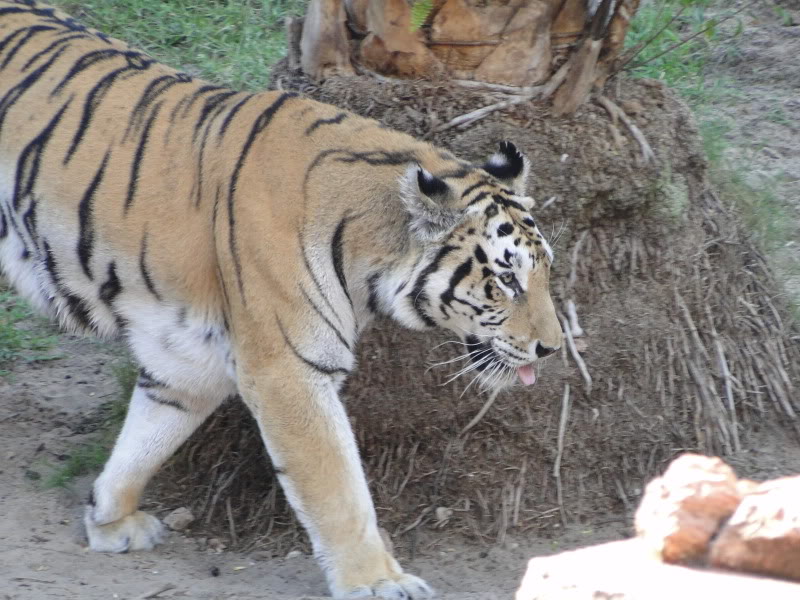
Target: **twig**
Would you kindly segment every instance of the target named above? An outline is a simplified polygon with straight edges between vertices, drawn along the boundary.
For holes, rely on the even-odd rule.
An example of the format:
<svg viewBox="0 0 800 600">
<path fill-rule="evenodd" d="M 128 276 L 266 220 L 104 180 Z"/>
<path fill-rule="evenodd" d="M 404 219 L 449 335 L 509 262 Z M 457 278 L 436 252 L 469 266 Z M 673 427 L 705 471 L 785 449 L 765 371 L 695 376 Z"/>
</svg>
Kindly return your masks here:
<svg viewBox="0 0 800 600">
<path fill-rule="evenodd" d="M 399 530 L 395 531 L 392 535 L 393 538 L 406 533 L 417 527 L 421 523 L 425 516 L 433 510 L 434 506 L 429 506 L 424 509 L 413 523 Z"/>
<path fill-rule="evenodd" d="M 585 333 L 579 324 L 576 307 L 574 301 L 570 299 L 566 303 L 566 309 L 573 337 L 582 337 Z"/>
<path fill-rule="evenodd" d="M 457 85 L 463 87 L 479 89 L 484 89 L 514 96 L 525 95 L 535 93 L 536 87 L 524 86 L 524 87 L 490 83 L 476 80 L 470 80 L 456 79 L 451 81 Z"/>
<path fill-rule="evenodd" d="M 577 350 L 569 323 L 566 317 L 562 315 L 561 318 L 562 326 L 570 353 L 577 364 L 585 382 L 586 392 L 587 396 L 591 393 L 592 385 L 592 380 L 585 363 Z"/>
<path fill-rule="evenodd" d="M 458 436 L 462 436 L 477 424 L 486 414 L 493 404 L 500 391 L 496 389 L 491 392 L 491 395 L 471 421 L 463 428 Z"/>
<path fill-rule="evenodd" d="M 575 285 L 577 277 L 577 264 L 581 247 L 589 231 L 587 228 L 580 233 L 573 249 L 571 258 L 570 269 L 567 284 L 570 291 Z"/>
<path fill-rule="evenodd" d="M 425 42 L 426 46 L 438 46 L 442 45 L 447 46 L 496 46 L 500 44 L 500 40 L 431 40 Z"/>
<path fill-rule="evenodd" d="M 493 112 L 513 106 L 532 99 L 535 94 L 525 95 L 495 103 L 459 116 L 437 127 L 435 131 L 440 132 L 454 127 L 463 126 L 485 117 Z"/>
<path fill-rule="evenodd" d="M 148 600 L 156 597 L 165 592 L 170 590 L 175 589 L 175 585 L 171 583 L 163 584 L 149 592 L 147 592 L 137 597 L 136 600 Z"/>
<path fill-rule="evenodd" d="M 612 118 L 617 118 L 622 121 L 639 144 L 642 153 L 643 163 L 646 164 L 650 161 L 656 158 L 652 149 L 644 135 L 641 131 L 630 119 L 620 107 L 619 107 L 608 98 L 599 94 L 596 99 L 607 111 Z"/>
<path fill-rule="evenodd" d="M 548 200 L 544 202 L 541 208 L 541 210 L 543 210 L 547 208 L 553 204 L 557 199 L 557 196 L 551 196 Z"/>
<path fill-rule="evenodd" d="M 560 469 L 564 446 L 564 441 L 566 426 L 568 420 L 570 405 L 570 387 L 567 382 L 564 389 L 564 394 L 562 398 L 562 407 L 560 419 L 557 446 L 557 453 L 554 464 L 553 473 L 555 480 L 556 478 L 557 498 L 563 526 L 566 525 L 566 512 L 564 508 Z"/>
</svg>

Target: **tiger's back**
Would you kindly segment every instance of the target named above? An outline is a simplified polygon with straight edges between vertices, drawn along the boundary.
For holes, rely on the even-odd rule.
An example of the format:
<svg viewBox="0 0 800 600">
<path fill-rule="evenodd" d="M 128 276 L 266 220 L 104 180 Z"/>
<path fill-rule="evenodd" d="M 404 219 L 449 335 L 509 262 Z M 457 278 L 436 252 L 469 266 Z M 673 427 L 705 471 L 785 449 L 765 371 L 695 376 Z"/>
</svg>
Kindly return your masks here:
<svg viewBox="0 0 800 600">
<path fill-rule="evenodd" d="M 183 379 L 194 387 L 234 390 L 230 383 L 233 368 L 223 286 L 225 263 L 238 262 L 238 239 L 249 236 L 242 223 L 269 219 L 258 228 L 256 243 L 270 246 L 256 250 L 281 274 L 293 269 L 285 258 L 298 243 L 293 232 L 313 206 L 300 206 L 309 162 L 326 148 L 346 147 L 371 151 L 391 145 L 396 138 L 417 146 L 412 139 L 326 105 L 277 92 L 247 93 L 209 84 L 161 64 L 123 42 L 82 26 L 58 10 L 34 2 L 0 2 L 0 209 L 0 265 L 14 286 L 43 311 L 57 317 L 65 327 L 108 337 L 125 331 L 136 355 L 167 380 Z M 360 122 L 356 134 L 326 136 L 325 127 L 346 119 Z M 234 288 L 243 280 L 242 264 L 233 264 Z M 254 215 L 244 204 L 254 202 L 252 189 L 260 193 Z M 267 144 L 257 163 L 248 158 Z M 280 284 L 271 287 L 280 303 Z"/>
</svg>

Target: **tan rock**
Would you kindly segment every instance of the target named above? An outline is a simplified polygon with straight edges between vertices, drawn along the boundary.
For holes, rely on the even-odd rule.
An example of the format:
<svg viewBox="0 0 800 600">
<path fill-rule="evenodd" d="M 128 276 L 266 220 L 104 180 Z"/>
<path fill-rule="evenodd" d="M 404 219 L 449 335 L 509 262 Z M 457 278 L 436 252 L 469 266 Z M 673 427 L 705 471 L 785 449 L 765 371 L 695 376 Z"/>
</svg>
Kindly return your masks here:
<svg viewBox="0 0 800 600">
<path fill-rule="evenodd" d="M 800 475 L 766 482 L 758 486 L 744 498 L 711 547 L 710 562 L 712 566 L 739 570 L 800 580 Z"/>
<path fill-rule="evenodd" d="M 181 507 L 172 511 L 163 520 L 164 524 L 171 529 L 177 531 L 182 531 L 196 519 L 189 509 L 185 507 Z"/>
<path fill-rule="evenodd" d="M 705 559 L 709 542 L 719 528 L 722 522 L 733 514 L 742 497 L 737 485 L 737 479 L 733 470 L 720 459 L 693 454 L 684 454 L 673 461 L 663 476 L 652 481 L 647 485 L 644 496 L 635 517 L 636 533 L 645 541 L 646 545 L 660 556 L 664 561 L 672 563 L 686 563 Z"/>
</svg>

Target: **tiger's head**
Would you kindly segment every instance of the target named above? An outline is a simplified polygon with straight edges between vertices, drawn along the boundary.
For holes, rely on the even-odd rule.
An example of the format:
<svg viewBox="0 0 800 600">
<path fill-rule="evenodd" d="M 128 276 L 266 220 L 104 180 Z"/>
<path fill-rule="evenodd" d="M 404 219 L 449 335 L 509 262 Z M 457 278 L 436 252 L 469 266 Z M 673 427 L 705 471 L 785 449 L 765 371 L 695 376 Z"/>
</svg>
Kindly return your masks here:
<svg viewBox="0 0 800 600">
<path fill-rule="evenodd" d="M 558 350 L 562 342 L 562 330 L 550 295 L 549 278 L 554 255 L 530 213 L 535 201 L 525 194 L 526 180 L 530 167 L 528 159 L 510 142 L 504 142 L 482 167 L 463 170 L 455 175 L 446 172 L 435 175 L 420 165 L 409 166 L 401 182 L 403 203 L 409 213 L 411 233 L 425 246 L 424 257 L 406 294 L 411 308 L 426 325 L 443 327 L 457 334 L 464 343 L 463 361 L 457 375 L 468 375 L 484 389 L 504 388 L 518 382 L 529 385 L 536 381 L 535 361 Z"/>
</svg>

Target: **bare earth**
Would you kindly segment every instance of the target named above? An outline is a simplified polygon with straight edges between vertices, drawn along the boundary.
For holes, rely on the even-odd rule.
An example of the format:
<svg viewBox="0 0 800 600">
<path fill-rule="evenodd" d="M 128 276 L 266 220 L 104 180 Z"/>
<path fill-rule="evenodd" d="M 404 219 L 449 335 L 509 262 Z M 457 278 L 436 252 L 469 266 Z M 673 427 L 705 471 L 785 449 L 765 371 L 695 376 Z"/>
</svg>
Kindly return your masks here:
<svg viewBox="0 0 800 600">
<path fill-rule="evenodd" d="M 110 368 L 119 351 L 113 346 L 65 336 L 55 351 L 62 358 L 40 363 L 17 362 L 10 376 L 0 382 L 0 600 L 67 598 L 93 599 L 180 598 L 266 598 L 271 600 L 308 599 L 328 594 L 322 574 L 311 557 L 271 558 L 261 551 L 248 554 L 210 550 L 204 541 L 172 532 L 166 544 L 154 552 L 108 555 L 89 552 L 79 533 L 80 511 L 85 493 L 44 489 L 42 481 L 75 445 L 97 434 L 87 431 L 87 416 L 116 394 L 117 385 Z M 752 164 L 754 173 L 778 178 L 777 195 L 783 200 L 796 232 L 800 230 L 800 71 L 795 58 L 800 55 L 800 26 L 781 26 L 775 18 L 749 21 L 733 54 L 721 53 L 716 68 L 736 81 L 739 97 L 733 104 L 720 107 L 722 113 L 737 120 L 731 137 L 742 149 L 737 152 Z M 510 540 L 501 547 L 489 548 L 463 544 L 441 545 L 411 559 L 400 556 L 405 568 L 427 579 L 444 599 L 503 599 L 512 597 L 529 557 L 625 537 L 630 527 L 616 515 L 598 515 L 599 527 L 569 529 L 554 539 Z M 743 475 L 764 479 L 800 470 L 800 451 L 795 443 L 766 435 L 761 449 L 731 459 Z M 786 264 L 797 263 L 800 247 L 791 244 L 781 252 Z M 159 517 L 178 507 L 164 507 Z"/>
</svg>

